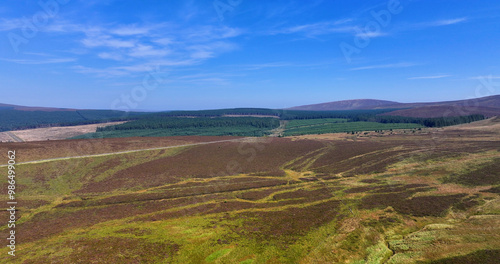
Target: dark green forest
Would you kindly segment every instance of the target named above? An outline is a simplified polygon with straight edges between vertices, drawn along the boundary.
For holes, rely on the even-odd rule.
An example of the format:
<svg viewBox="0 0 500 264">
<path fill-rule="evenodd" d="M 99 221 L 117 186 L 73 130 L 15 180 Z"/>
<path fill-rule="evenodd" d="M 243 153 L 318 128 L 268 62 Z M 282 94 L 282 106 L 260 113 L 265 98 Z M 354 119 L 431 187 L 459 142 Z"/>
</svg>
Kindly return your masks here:
<svg viewBox="0 0 500 264">
<path fill-rule="evenodd" d="M 128 112 L 108 110 L 89 110 L 67 111 L 22 111 L 5 108 L 0 110 L 0 131 L 18 130 L 44 127 L 61 126 L 68 126 L 90 124 L 118 121 L 124 121 L 136 119 L 141 115 L 145 114 L 141 112 Z"/>
</svg>

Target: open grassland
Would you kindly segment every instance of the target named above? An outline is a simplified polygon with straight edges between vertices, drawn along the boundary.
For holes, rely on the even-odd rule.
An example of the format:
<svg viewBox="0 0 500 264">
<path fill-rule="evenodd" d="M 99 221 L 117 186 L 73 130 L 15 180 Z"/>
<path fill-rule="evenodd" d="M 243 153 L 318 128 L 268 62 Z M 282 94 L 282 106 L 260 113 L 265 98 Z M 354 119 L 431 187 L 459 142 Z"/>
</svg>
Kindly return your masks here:
<svg viewBox="0 0 500 264">
<path fill-rule="evenodd" d="M 321 119 L 305 119 L 291 120 L 286 124 L 286 128 L 291 129 L 291 128 L 304 127 L 310 126 L 327 124 L 336 123 L 343 123 L 348 121 L 348 119 L 336 118 L 323 118 Z"/>
<path fill-rule="evenodd" d="M 316 119 L 316 122 L 312 122 L 308 125 L 297 125 L 295 120 L 289 122 L 292 126 L 288 126 L 284 133 L 285 136 L 291 136 L 311 134 L 337 133 L 344 132 L 374 131 L 379 130 L 408 129 L 414 129 L 423 128 L 423 126 L 419 124 L 411 123 L 389 123 L 367 122 L 362 121 L 358 122 L 344 122 L 340 121 L 336 122 L 321 122 L 322 119 Z M 308 122 L 300 121 L 301 123 L 308 124 Z"/>
<path fill-rule="evenodd" d="M 227 142 L 68 160 L 19 165 L 16 170 L 18 208 L 16 257 L 7 256 L 7 247 L 0 248 L 0 263 L 305 263 L 497 263 L 500 250 L 500 174 L 498 164 L 500 157 L 500 138 L 497 132 L 457 128 L 428 130 L 415 133 L 321 136 L 317 138 L 262 138 L 237 142 Z M 98 153 L 228 139 L 232 137 L 174 137 L 170 138 L 132 138 L 1 144 L 2 152 L 15 149 L 20 161 Z M 0 235 L 6 238 L 8 229 L 3 224 Z M 7 211 L 2 207 L 1 219 L 7 219 Z"/>
</svg>

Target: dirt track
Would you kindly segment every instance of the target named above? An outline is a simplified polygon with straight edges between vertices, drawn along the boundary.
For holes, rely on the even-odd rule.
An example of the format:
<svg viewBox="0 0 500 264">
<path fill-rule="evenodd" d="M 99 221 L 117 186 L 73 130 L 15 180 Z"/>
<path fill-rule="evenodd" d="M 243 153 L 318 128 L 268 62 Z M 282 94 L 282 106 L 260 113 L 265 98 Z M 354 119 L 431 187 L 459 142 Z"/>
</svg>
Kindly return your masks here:
<svg viewBox="0 0 500 264">
<path fill-rule="evenodd" d="M 12 133 L 13 132 L 7 131 L 6 134 L 10 136 L 14 141 L 15 142 L 24 142 L 24 140 L 23 140 L 17 136 Z"/>
<path fill-rule="evenodd" d="M 106 153 L 87 155 L 75 156 L 67 157 L 63 157 L 47 159 L 37 160 L 17 163 L 18 165 L 25 164 L 42 163 L 54 161 L 63 160 L 94 157 L 114 155 L 129 153 L 144 151 L 155 150 L 159 150 L 173 148 L 193 146 L 224 142 L 239 141 L 245 140 L 247 138 L 239 138 L 237 139 L 223 140 L 215 141 L 187 144 L 170 146 L 153 148 L 149 148 L 133 150 L 114 152 L 110 153 Z M 2 164 L 0 167 L 4 167 L 8 166 L 8 164 Z"/>
</svg>

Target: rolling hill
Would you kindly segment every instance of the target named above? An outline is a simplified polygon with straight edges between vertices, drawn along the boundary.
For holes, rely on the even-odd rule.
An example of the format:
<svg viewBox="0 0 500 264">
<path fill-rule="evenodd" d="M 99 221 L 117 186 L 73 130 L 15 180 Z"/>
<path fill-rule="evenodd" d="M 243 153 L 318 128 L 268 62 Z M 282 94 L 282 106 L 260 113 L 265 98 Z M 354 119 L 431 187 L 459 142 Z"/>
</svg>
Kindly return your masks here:
<svg viewBox="0 0 500 264">
<path fill-rule="evenodd" d="M 400 106 L 402 104 L 397 102 L 392 101 L 369 99 L 358 99 L 354 100 L 346 100 L 331 102 L 316 104 L 299 106 L 295 107 L 288 108 L 287 110 L 296 110 L 319 111 L 344 110 L 355 110 L 368 109 L 391 108 L 405 108 Z"/>
<path fill-rule="evenodd" d="M 22 106 L 18 105 L 6 104 L 0 103 L 0 110 L 9 110 L 28 111 L 43 111 L 47 112 L 64 111 L 77 111 L 77 109 L 62 108 L 48 107 L 42 107 Z"/>
<path fill-rule="evenodd" d="M 436 106 L 428 106 L 405 109 L 388 112 L 382 115 L 401 116 L 409 117 L 428 118 L 444 117 L 459 116 L 464 116 L 478 114 L 483 115 L 486 117 L 500 116 L 500 108 L 486 107 L 478 106 L 480 107 L 470 107 L 459 105 L 440 105 Z"/>
<path fill-rule="evenodd" d="M 322 111 L 372 109 L 401 109 L 386 113 L 382 115 L 404 116 L 411 117 L 423 117 L 428 118 L 452 116 L 462 116 L 476 114 L 481 114 L 487 117 L 497 116 L 500 115 L 500 95 L 491 96 L 471 99 L 451 101 L 416 103 L 403 103 L 381 100 L 367 99 L 347 100 L 316 104 L 292 107 L 287 110 Z"/>
</svg>

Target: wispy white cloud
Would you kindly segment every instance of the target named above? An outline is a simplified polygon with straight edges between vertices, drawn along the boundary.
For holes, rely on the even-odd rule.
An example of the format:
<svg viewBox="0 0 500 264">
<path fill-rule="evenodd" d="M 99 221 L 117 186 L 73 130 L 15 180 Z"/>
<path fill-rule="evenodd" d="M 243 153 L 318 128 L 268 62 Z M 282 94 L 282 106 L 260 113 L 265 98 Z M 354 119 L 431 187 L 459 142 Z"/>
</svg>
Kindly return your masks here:
<svg viewBox="0 0 500 264">
<path fill-rule="evenodd" d="M 20 28 L 22 27 L 24 23 L 22 19 L 15 18 L 13 19 L 8 19 L 2 18 L 0 21 L 0 31 L 9 31 Z"/>
<path fill-rule="evenodd" d="M 498 83 L 495 81 L 492 80 L 500 80 L 500 75 L 479 75 L 481 76 L 476 76 L 467 78 L 464 80 L 475 80 L 477 81 L 491 83 L 488 85 L 500 85 L 500 83 Z"/>
<path fill-rule="evenodd" d="M 121 61 L 125 59 L 121 54 L 114 52 L 102 52 L 98 54 L 98 57 L 104 59 L 108 59 L 112 60 Z"/>
<path fill-rule="evenodd" d="M 352 35 L 356 37 L 367 38 L 372 38 L 388 36 L 389 33 L 381 30 L 377 31 L 373 31 L 367 32 L 364 29 L 363 31 L 364 25 L 357 24 L 354 18 L 347 18 L 334 21 L 330 21 L 306 24 L 298 25 L 279 29 L 270 31 L 268 34 L 272 35 L 281 34 L 296 34 L 304 36 L 310 38 L 315 38 L 319 36 L 335 34 L 348 34 Z"/>
<path fill-rule="evenodd" d="M 50 57 L 51 55 L 46 53 L 36 52 L 23 52 L 23 54 L 28 55 L 40 56 L 45 57 Z"/>
<path fill-rule="evenodd" d="M 444 26 L 456 24 L 464 22 L 468 20 L 468 18 L 464 17 L 460 18 L 449 19 L 439 20 L 427 23 L 424 23 L 424 25 L 437 27 L 440 26 Z"/>
<path fill-rule="evenodd" d="M 403 32 L 419 30 L 423 30 L 432 28 L 436 28 L 454 25 L 468 22 L 470 19 L 466 17 L 460 17 L 458 18 L 451 18 L 443 19 L 428 21 L 413 23 L 402 23 L 393 25 L 389 32 L 392 35 L 396 33 Z M 390 35 L 385 33 L 381 34 Z"/>
<path fill-rule="evenodd" d="M 92 35 L 88 36 L 84 39 L 81 41 L 84 46 L 92 48 L 98 47 L 121 48 L 131 48 L 136 46 L 136 41 L 134 40 L 126 40 L 113 37 L 108 35 L 103 35 L 99 34 L 97 35 Z"/>
<path fill-rule="evenodd" d="M 189 66 L 194 65 L 199 63 L 199 60 L 194 60 L 190 59 L 186 60 L 180 59 L 177 60 L 161 59 L 141 63 L 131 64 L 122 66 L 118 66 L 102 68 L 91 67 L 80 65 L 70 67 L 75 71 L 79 73 L 86 74 L 90 74 L 95 75 L 99 77 L 108 78 L 120 76 L 127 76 L 131 74 L 136 74 L 148 72 L 152 70 L 156 67 L 165 66 L 172 67 L 185 66 Z"/>
<path fill-rule="evenodd" d="M 153 25 L 147 26 L 139 26 L 135 24 L 133 25 L 121 25 L 109 31 L 113 34 L 116 35 L 123 36 L 144 35 L 149 33 L 153 30 L 157 28 L 161 28 L 162 24 Z"/>
<path fill-rule="evenodd" d="M 239 70 L 240 69 L 247 70 L 258 70 L 268 68 L 274 68 L 289 67 L 293 65 L 292 63 L 286 62 L 272 62 L 268 63 L 254 64 L 242 65 L 238 65 Z"/>
<path fill-rule="evenodd" d="M 164 37 L 162 38 L 156 39 L 152 39 L 152 42 L 165 46 L 167 46 L 175 43 L 173 39 L 172 38 Z"/>
<path fill-rule="evenodd" d="M 439 79 L 443 78 L 450 77 L 453 75 L 436 75 L 432 76 L 428 76 L 412 77 L 408 78 L 409 80 L 426 79 Z"/>
<path fill-rule="evenodd" d="M 186 48 L 186 50 L 190 52 L 190 57 L 194 59 L 206 59 L 214 57 L 217 54 L 219 54 L 231 51 L 236 49 L 237 48 L 234 44 L 222 41 L 216 41 L 214 42 L 192 45 Z"/>
<path fill-rule="evenodd" d="M 131 65 L 116 65 L 116 67 L 104 67 L 99 70 L 99 66 L 80 65 L 72 68 L 77 72 L 87 74 L 118 76 L 128 73 L 134 73 L 140 71 L 148 71 L 142 65 L 159 65 L 180 66 L 195 65 L 224 53 L 232 51 L 239 47 L 231 40 L 242 35 L 243 31 L 239 28 L 222 25 L 208 25 L 190 24 L 186 25 L 181 21 L 169 23 L 165 22 L 153 23 L 149 22 L 129 24 L 123 24 L 111 23 L 107 24 L 77 23 L 62 18 L 54 21 L 39 29 L 39 32 L 47 34 L 57 34 L 58 38 L 68 38 L 77 44 L 71 48 L 73 55 L 80 57 L 93 57 L 97 59 L 108 60 L 108 63 L 126 63 Z M 0 19 L 0 32 L 23 28 L 23 19 Z M 35 64 L 60 63 L 70 61 L 66 59 L 49 59 L 43 60 L 3 60 L 15 63 Z M 193 13 L 186 16 L 197 15 Z"/>
<path fill-rule="evenodd" d="M 216 40 L 226 39 L 233 38 L 239 36 L 243 33 L 241 29 L 224 26 L 218 26 L 207 25 L 203 26 L 198 26 L 190 28 L 184 29 L 181 31 L 184 33 L 179 34 L 178 38 L 186 41 L 201 42 Z"/>
<path fill-rule="evenodd" d="M 96 75 L 100 77 L 111 78 L 109 77 L 123 76 L 132 74 L 137 73 L 142 73 L 150 71 L 155 67 L 149 64 L 137 64 L 135 65 L 122 66 L 114 67 L 100 68 L 90 67 L 79 65 L 72 67 L 76 72 L 86 74 L 91 74 Z"/>
<path fill-rule="evenodd" d="M 115 70 L 127 72 L 139 73 L 144 72 L 151 71 L 152 67 L 153 69 L 152 65 L 148 64 L 136 64 L 138 65 L 123 66 L 113 67 L 109 69 L 114 70 Z"/>
<path fill-rule="evenodd" d="M 335 62 L 329 62 L 307 63 L 302 63 L 282 61 L 278 61 L 276 62 L 270 62 L 251 64 L 228 65 L 228 67 L 230 67 L 237 71 L 250 71 L 266 69 L 275 68 L 295 67 L 304 68 L 310 68 L 308 69 L 317 68 L 323 68 L 333 64 L 335 64 Z"/>
<path fill-rule="evenodd" d="M 397 68 L 402 68 L 415 66 L 418 64 L 406 62 L 400 62 L 402 63 L 386 64 L 374 65 L 359 67 L 349 69 L 355 71 L 362 70 L 378 69 Z"/>
<path fill-rule="evenodd" d="M 461 17 L 457 18 L 444 19 L 427 22 L 405 25 L 395 26 L 391 31 L 380 30 L 367 32 L 363 30 L 364 26 L 357 23 L 355 18 L 348 18 L 334 21 L 330 21 L 313 23 L 291 26 L 269 31 L 268 34 L 272 35 L 281 34 L 299 34 L 311 38 L 317 37 L 322 35 L 339 34 L 343 33 L 346 34 L 351 34 L 356 37 L 367 38 L 372 38 L 388 36 L 392 32 L 414 30 L 425 29 L 425 28 L 445 26 L 457 24 L 469 21 L 468 17 Z"/>
<path fill-rule="evenodd" d="M 240 74 L 230 74 L 222 72 L 209 72 L 207 73 L 189 74 L 176 76 L 170 75 L 171 81 L 179 83 L 200 83 L 204 84 L 207 83 L 211 83 L 217 85 L 229 85 L 231 82 L 231 78 L 243 76 Z"/>
<path fill-rule="evenodd" d="M 99 28 L 95 27 L 90 30 L 82 28 L 85 37 L 79 41 L 86 48 L 98 52 L 98 58 L 126 62 L 133 64 L 133 66 L 120 66 L 103 69 L 83 68 L 79 67 L 74 69 L 82 73 L 95 74 L 101 75 L 108 72 L 112 75 L 121 75 L 125 72 L 134 73 L 140 71 L 148 71 L 141 65 L 157 65 L 180 66 L 193 65 L 227 52 L 237 49 L 237 45 L 229 40 L 239 36 L 243 33 L 240 29 L 226 26 L 193 26 L 181 29 L 177 26 L 165 23 L 142 25 L 138 24 L 113 26 L 109 28 Z"/>
<path fill-rule="evenodd" d="M 164 49 L 157 49 L 152 46 L 148 45 L 138 44 L 137 46 L 133 47 L 130 51 L 129 55 L 133 57 L 162 57 L 168 54 L 169 52 L 168 50 Z"/>
<path fill-rule="evenodd" d="M 13 59 L 1 58 L 0 60 L 19 64 L 29 64 L 33 65 L 42 64 L 49 64 L 64 63 L 76 61 L 76 59 L 74 58 L 61 58 L 43 59 L 39 60 L 27 59 Z"/>
<path fill-rule="evenodd" d="M 470 80 L 479 80 L 496 79 L 500 79 L 500 76 L 489 75 L 486 75 L 482 76 L 477 76 L 467 78 Z"/>
<path fill-rule="evenodd" d="M 448 26 L 466 22 L 469 20 L 467 17 L 462 17 L 458 18 L 453 18 L 436 20 L 417 23 L 402 25 L 398 27 L 396 27 L 395 31 L 401 31 L 417 30 L 421 30 L 429 28 Z"/>
<path fill-rule="evenodd" d="M 81 24 L 73 23 L 69 21 L 63 20 L 58 20 L 51 23 L 49 24 L 42 29 L 43 31 L 53 33 L 85 33 L 87 34 L 99 32 L 102 30 L 101 27 L 93 26 L 86 26 Z"/>
<path fill-rule="evenodd" d="M 99 77 L 105 77 L 109 78 L 110 77 L 123 76 L 128 74 L 127 72 L 120 70 L 110 68 L 106 68 L 102 69 L 90 67 L 79 65 L 71 67 L 73 70 L 79 73 L 86 74 L 90 74 L 95 75 Z"/>
<path fill-rule="evenodd" d="M 373 38 L 385 36 L 390 35 L 387 32 L 377 31 L 370 32 L 358 31 L 358 33 L 356 33 L 356 37 L 365 38 Z"/>
<path fill-rule="evenodd" d="M 230 83 L 228 79 L 217 77 L 206 77 L 204 78 L 186 78 L 174 80 L 174 82 L 187 83 L 191 83 L 206 84 L 210 83 L 218 85 L 227 85 Z"/>
<path fill-rule="evenodd" d="M 309 37 L 313 37 L 321 35 L 325 35 L 335 33 L 348 33 L 355 32 L 356 27 L 352 25 L 346 25 L 353 20 L 349 19 L 342 19 L 342 20 L 322 22 L 306 24 L 299 25 L 293 26 L 271 31 L 272 32 L 268 32 L 273 35 L 276 34 L 296 34 L 300 33 Z"/>
</svg>

